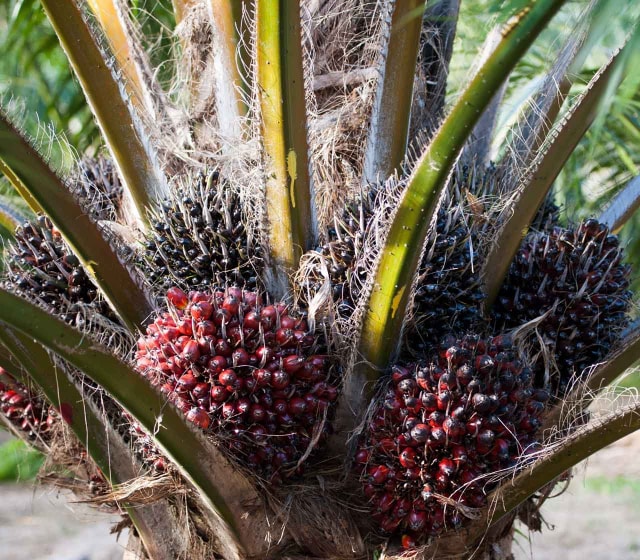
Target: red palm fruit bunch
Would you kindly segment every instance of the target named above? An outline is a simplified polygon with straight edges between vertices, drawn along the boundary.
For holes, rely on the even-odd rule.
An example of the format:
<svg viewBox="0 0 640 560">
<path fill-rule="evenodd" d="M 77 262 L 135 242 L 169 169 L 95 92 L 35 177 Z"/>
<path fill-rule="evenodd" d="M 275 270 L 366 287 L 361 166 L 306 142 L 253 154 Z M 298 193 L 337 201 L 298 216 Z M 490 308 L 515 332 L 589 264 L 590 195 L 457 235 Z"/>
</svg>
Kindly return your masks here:
<svg viewBox="0 0 640 560">
<path fill-rule="evenodd" d="M 546 391 L 532 388 L 532 371 L 517 357 L 511 336 L 506 335 L 485 339 L 469 335 L 459 340 L 447 336 L 438 352 L 430 360 L 407 366 L 394 365 L 389 388 L 373 413 L 356 455 L 356 463 L 373 518 L 386 534 L 403 534 L 402 541 L 404 547 L 416 546 L 449 528 L 458 528 L 465 520 L 465 511 L 486 506 L 486 492 L 492 485 L 485 475 L 515 466 L 518 457 L 536 448 L 535 434 L 540 425 L 539 417 L 548 398 Z"/>
<path fill-rule="evenodd" d="M 541 353 L 535 364 L 537 385 L 546 384 L 544 355 L 553 355 L 558 375 L 550 375 L 552 388 L 563 395 L 573 374 L 580 374 L 589 366 L 603 360 L 627 323 L 632 294 L 628 289 L 631 266 L 622 263 L 623 251 L 616 236 L 611 234 L 608 228 L 594 219 L 589 219 L 577 227 L 569 229 L 555 227 L 548 233 L 536 233 L 528 236 L 516 256 L 495 305 L 494 316 L 499 328 L 513 328 L 549 312 L 536 328 L 549 352 Z"/>
<path fill-rule="evenodd" d="M 0 411 L 3 417 L 8 420 L 15 429 L 23 433 L 30 439 L 44 439 L 56 420 L 56 414 L 51 407 L 42 400 L 31 394 L 29 390 L 10 375 L 7 371 L 0 367 Z"/>
<path fill-rule="evenodd" d="M 138 342 L 137 369 L 186 414 L 186 418 L 204 430 L 215 434 L 236 458 L 253 470 L 276 483 L 297 469 L 297 463 L 310 446 L 322 441 L 329 428 L 326 418 L 338 394 L 327 356 L 314 354 L 315 335 L 309 333 L 306 318 L 296 316 L 283 304 L 263 305 L 260 295 L 237 288 L 208 292 L 186 292 L 174 287 L 167 291 L 168 310 L 157 317 Z"/>
</svg>

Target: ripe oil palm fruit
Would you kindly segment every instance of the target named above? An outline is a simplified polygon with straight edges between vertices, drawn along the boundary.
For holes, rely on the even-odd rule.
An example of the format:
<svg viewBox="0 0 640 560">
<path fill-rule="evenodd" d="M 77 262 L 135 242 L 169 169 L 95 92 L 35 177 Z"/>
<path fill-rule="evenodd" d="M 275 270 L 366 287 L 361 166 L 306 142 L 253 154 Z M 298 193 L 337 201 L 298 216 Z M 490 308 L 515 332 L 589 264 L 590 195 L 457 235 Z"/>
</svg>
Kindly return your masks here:
<svg viewBox="0 0 640 560">
<path fill-rule="evenodd" d="M 490 39 L 472 77 L 451 108 L 445 110 L 446 80 L 460 2 L 385 1 L 175 0 L 175 85 L 160 85 L 134 11 L 120 0 L 41 1 L 92 109 L 109 154 L 107 161 L 82 161 L 66 180 L 48 164 L 5 112 L 0 117 L 0 168 L 39 218 L 17 229 L 0 298 L 2 366 L 41 391 L 29 395 L 31 410 L 57 410 L 58 451 L 84 449 L 89 472 L 102 472 L 94 502 L 119 506 L 147 558 L 352 558 L 384 556 L 508 558 L 517 513 L 533 516 L 556 479 L 594 451 L 640 427 L 638 402 L 592 422 L 584 412 L 589 400 L 639 357 L 638 330 L 629 321 L 628 269 L 615 235 L 638 201 L 635 182 L 598 218 L 562 229 L 548 191 L 567 158 L 594 119 L 599 100 L 621 80 L 630 43 L 622 44 L 569 108 L 564 108 L 583 50 L 594 1 L 584 13 L 493 164 L 486 157 L 504 82 L 530 45 L 564 4 L 562 0 L 527 1 Z M 16 221 L 13 211 L 2 206 L 3 222 Z"/>
</svg>

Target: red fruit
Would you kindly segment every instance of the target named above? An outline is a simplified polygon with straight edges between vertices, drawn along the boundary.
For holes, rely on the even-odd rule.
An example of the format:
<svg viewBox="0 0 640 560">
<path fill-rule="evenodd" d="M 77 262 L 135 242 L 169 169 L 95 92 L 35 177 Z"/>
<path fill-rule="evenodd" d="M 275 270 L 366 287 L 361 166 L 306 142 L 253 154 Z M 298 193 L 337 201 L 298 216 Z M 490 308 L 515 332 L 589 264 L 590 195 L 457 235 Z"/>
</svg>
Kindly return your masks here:
<svg viewBox="0 0 640 560">
<path fill-rule="evenodd" d="M 427 522 L 428 517 L 426 511 L 420 511 L 412 510 L 407 517 L 406 522 L 409 529 L 413 531 L 420 532 L 425 526 Z M 411 546 L 415 546 L 415 540 L 414 542 Z"/>
<path fill-rule="evenodd" d="M 244 366 L 248 365 L 249 361 L 249 355 L 247 351 L 243 348 L 239 348 L 234 350 L 231 357 L 232 361 L 234 367 Z"/>
<path fill-rule="evenodd" d="M 214 374 L 219 374 L 222 370 L 226 368 L 228 363 L 227 359 L 224 356 L 216 355 L 208 360 L 207 365 L 208 369 Z"/>
<path fill-rule="evenodd" d="M 390 469 L 385 465 L 371 466 L 368 471 L 370 481 L 374 484 L 383 484 L 387 479 L 388 474 Z"/>
<path fill-rule="evenodd" d="M 279 399 L 275 401 L 273 405 L 273 409 L 276 414 L 281 415 L 286 414 L 288 411 L 288 404 L 286 400 L 283 399 Z"/>
<path fill-rule="evenodd" d="M 225 402 L 222 406 L 222 414 L 223 418 L 229 420 L 234 418 L 236 413 L 234 404 L 230 402 Z"/>
<path fill-rule="evenodd" d="M 428 447 L 433 447 L 431 448 L 439 447 L 445 443 L 446 439 L 446 433 L 441 427 L 437 427 L 432 429 L 430 437 L 427 443 Z"/>
<path fill-rule="evenodd" d="M 466 449 L 464 445 L 452 445 L 452 457 L 458 466 L 459 465 L 466 462 L 468 459 L 468 454 Z"/>
<path fill-rule="evenodd" d="M 440 471 L 450 477 L 454 474 L 456 469 L 455 464 L 453 460 L 449 458 L 442 458 L 438 464 L 438 467 Z"/>
<path fill-rule="evenodd" d="M 212 305 L 206 301 L 201 301 L 191 305 L 190 311 L 191 315 L 196 321 L 203 321 L 209 319 L 211 316 L 213 309 Z"/>
<path fill-rule="evenodd" d="M 290 380 L 289 375 L 285 372 L 280 370 L 273 373 L 271 381 L 271 386 L 275 389 L 279 390 L 284 389 L 289 386 Z"/>
<path fill-rule="evenodd" d="M 307 408 L 306 401 L 302 398 L 298 397 L 294 397 L 289 401 L 288 410 L 290 414 L 294 416 L 298 416 L 302 415 L 306 412 Z"/>
<path fill-rule="evenodd" d="M 232 318 L 232 314 L 227 310 L 222 308 L 218 308 L 213 314 L 213 321 L 215 325 L 220 326 L 229 324 Z"/>
<path fill-rule="evenodd" d="M 262 367 L 269 362 L 274 359 L 274 350 L 267 346 L 259 346 L 255 351 L 255 355 L 260 361 L 261 368 Z"/>
<path fill-rule="evenodd" d="M 196 399 L 200 399 L 209 396 L 210 392 L 210 385 L 207 383 L 196 383 L 192 390 L 192 394 Z"/>
<path fill-rule="evenodd" d="M 397 499 L 393 511 L 393 516 L 401 520 L 408 516 L 411 511 L 412 505 L 411 501 L 405 498 L 400 498 L 402 499 Z"/>
<path fill-rule="evenodd" d="M 211 387 L 210 397 L 212 401 L 218 403 L 224 402 L 228 398 L 229 394 L 226 388 L 222 386 L 215 385 Z"/>
<path fill-rule="evenodd" d="M 247 415 L 250 411 L 252 406 L 251 401 L 247 398 L 239 398 L 235 404 L 235 411 L 238 416 L 243 416 Z"/>
<path fill-rule="evenodd" d="M 198 344 L 195 340 L 188 340 L 185 344 L 181 353 L 181 357 L 184 359 L 192 362 L 196 362 L 200 356 L 200 352 Z"/>
<path fill-rule="evenodd" d="M 188 336 L 192 335 L 193 331 L 192 326 L 193 322 L 189 319 L 181 319 L 180 321 L 179 319 L 177 326 L 178 330 L 182 335 L 186 335 Z"/>
<path fill-rule="evenodd" d="M 364 465 L 368 462 L 370 455 L 369 451 L 365 449 L 361 449 L 356 452 L 354 459 L 354 462 L 359 465 Z"/>
<path fill-rule="evenodd" d="M 392 380 L 394 385 L 397 385 L 399 382 L 412 376 L 411 370 L 401 366 L 395 365 L 392 368 Z"/>
<path fill-rule="evenodd" d="M 221 308 L 226 310 L 232 315 L 237 315 L 239 308 L 239 299 L 234 295 L 228 294 L 224 299 L 222 303 Z"/>
<path fill-rule="evenodd" d="M 390 534 L 394 532 L 398 527 L 402 521 L 402 519 L 391 516 L 385 516 L 383 520 L 381 521 L 380 526 L 383 531 Z"/>
<path fill-rule="evenodd" d="M 16 393 L 9 398 L 8 403 L 12 405 L 22 405 L 26 400 L 25 396 L 21 394 L 17 393 Z"/>
<path fill-rule="evenodd" d="M 275 333 L 275 340 L 278 345 L 284 348 L 295 346 L 296 342 L 297 342 L 294 335 L 294 330 L 290 329 L 286 329 L 280 328 Z"/>
<path fill-rule="evenodd" d="M 188 302 L 188 298 L 186 294 L 180 289 L 176 287 L 170 287 L 167 292 L 167 299 L 172 305 L 178 309 L 183 309 L 187 306 Z"/>
<path fill-rule="evenodd" d="M 403 534 L 401 538 L 401 545 L 403 549 L 409 549 L 414 548 L 417 546 L 417 542 L 414 536 L 407 534 Z"/>
<path fill-rule="evenodd" d="M 191 370 L 180 377 L 177 382 L 177 391 L 192 391 L 196 386 L 198 382 L 196 377 L 193 374 Z"/>
<path fill-rule="evenodd" d="M 445 432 L 452 441 L 460 441 L 466 432 L 465 424 L 458 420 L 454 419 L 448 416 L 444 421 L 442 426 Z"/>
<path fill-rule="evenodd" d="M 210 419 L 208 414 L 202 410 L 194 407 L 187 412 L 186 419 L 192 422 L 205 431 L 209 427 L 210 423 Z"/>
<path fill-rule="evenodd" d="M 426 424 L 418 423 L 412 428 L 410 432 L 412 439 L 419 443 L 425 443 L 428 439 L 431 432 L 430 428 Z"/>
<path fill-rule="evenodd" d="M 503 461 L 507 460 L 509 457 L 509 444 L 507 440 L 500 438 L 495 441 L 491 454 L 491 455 Z"/>
<path fill-rule="evenodd" d="M 384 438 L 378 441 L 378 450 L 379 450 L 385 453 L 390 453 L 396 450 L 396 444 L 392 438 Z"/>
<path fill-rule="evenodd" d="M 244 315 L 243 326 L 245 329 L 249 329 L 257 331 L 259 327 L 260 323 L 260 315 L 256 310 L 252 310 Z"/>
<path fill-rule="evenodd" d="M 196 328 L 196 333 L 199 338 L 211 336 L 215 334 L 216 328 L 213 322 L 207 320 L 197 323 Z"/>
<path fill-rule="evenodd" d="M 283 357 L 282 365 L 282 369 L 287 373 L 293 375 L 302 369 L 306 361 L 306 359 L 302 356 L 294 355 Z"/>
<path fill-rule="evenodd" d="M 423 501 L 427 502 L 431 500 L 434 496 L 434 489 L 432 485 L 430 484 L 425 484 L 422 489 L 421 492 L 420 497 L 421 497 Z"/>
<path fill-rule="evenodd" d="M 218 377 L 218 381 L 220 385 L 225 386 L 228 390 L 232 391 L 234 385 L 238 379 L 237 375 L 233 369 L 225 369 L 220 373 Z"/>
<path fill-rule="evenodd" d="M 271 330 L 275 325 L 278 317 L 278 313 L 275 307 L 273 305 L 262 308 L 260 312 L 260 318 L 262 326 L 267 330 Z"/>
<path fill-rule="evenodd" d="M 232 354 L 232 349 L 230 345 L 226 340 L 222 339 L 218 339 L 214 344 L 215 354 L 223 356 L 226 358 L 230 358 Z"/>
<path fill-rule="evenodd" d="M 400 464 L 405 468 L 412 468 L 416 466 L 416 453 L 414 449 L 409 447 L 406 447 L 400 452 L 399 457 Z"/>
<path fill-rule="evenodd" d="M 298 321 L 297 319 L 288 315 L 286 315 L 281 317 L 280 324 L 281 328 L 288 329 L 295 329 L 297 325 Z"/>
<path fill-rule="evenodd" d="M 381 495 L 374 503 L 374 513 L 384 513 L 390 510 L 394 506 L 395 502 L 395 496 L 391 493 L 388 492 Z"/>
<path fill-rule="evenodd" d="M 272 377 L 272 372 L 266 369 L 258 368 L 260 369 L 255 369 L 252 373 L 253 377 L 256 381 L 258 387 L 266 387 L 270 385 Z"/>
<path fill-rule="evenodd" d="M 365 484 L 364 487 L 364 494 L 367 499 L 371 499 L 378 492 L 378 488 L 372 484 Z"/>
</svg>

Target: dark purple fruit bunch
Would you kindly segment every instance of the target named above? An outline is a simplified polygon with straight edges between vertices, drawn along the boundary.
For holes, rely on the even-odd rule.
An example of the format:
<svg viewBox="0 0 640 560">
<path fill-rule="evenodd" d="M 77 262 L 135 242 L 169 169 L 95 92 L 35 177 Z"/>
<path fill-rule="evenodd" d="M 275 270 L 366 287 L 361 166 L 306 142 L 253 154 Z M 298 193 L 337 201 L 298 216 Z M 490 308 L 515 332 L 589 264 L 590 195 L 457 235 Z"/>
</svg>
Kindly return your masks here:
<svg viewBox="0 0 640 560">
<path fill-rule="evenodd" d="M 630 265 L 622 263 L 623 251 L 616 236 L 611 234 L 606 226 L 591 218 L 574 229 L 553 228 L 548 234 L 536 233 L 528 236 L 516 256 L 494 307 L 494 316 L 498 328 L 513 328 L 549 312 L 548 316 L 537 326 L 537 330 L 555 361 L 559 375 L 551 377 L 551 387 L 562 395 L 571 377 L 603 359 L 627 323 L 632 293 L 629 288 Z M 540 387 L 544 382 L 545 363 L 541 357 L 535 365 L 537 383 Z"/>
<path fill-rule="evenodd" d="M 283 304 L 263 305 L 259 294 L 231 287 L 223 291 L 186 293 L 175 287 L 167 291 L 168 311 L 156 318 L 138 342 L 137 370 L 185 413 L 187 419 L 206 431 L 214 433 L 229 450 L 247 466 L 275 483 L 299 469 L 297 463 L 310 446 L 322 441 L 329 427 L 327 417 L 337 397 L 337 387 L 330 373 L 330 363 L 327 356 L 314 353 L 316 338 L 309 330 L 305 317 L 295 315 Z"/>
<path fill-rule="evenodd" d="M 246 227 L 239 196 L 221 181 L 217 172 L 213 172 L 206 179 L 203 175 L 195 184 L 183 189 L 177 189 L 174 199 L 165 201 L 151 221 L 155 232 L 146 242 L 143 258 L 145 275 L 153 285 L 163 290 L 176 286 L 182 289 L 205 289 L 210 286 L 239 286 L 251 291 L 259 288 L 259 274 L 263 267 L 262 248 L 250 238 Z"/>
<path fill-rule="evenodd" d="M 31 394 L 25 386 L 17 381 L 5 370 L 0 367 L 0 412 L 15 429 L 23 433 L 30 439 L 37 439 L 46 441 L 47 435 L 50 431 L 57 418 L 55 411 L 43 400 Z"/>
<path fill-rule="evenodd" d="M 436 355 L 416 365 L 394 366 L 389 387 L 372 416 L 355 457 L 365 495 L 369 502 L 373 518 L 384 533 L 403 535 L 402 542 L 416 546 L 446 530 L 461 527 L 469 508 L 483 508 L 486 504 L 486 491 L 491 488 L 490 473 L 515 466 L 518 458 L 536 448 L 536 433 L 540 425 L 539 417 L 548 398 L 546 391 L 532 388 L 532 372 L 517 356 L 511 339 L 507 334 L 484 340 L 470 334 L 459 341 L 447 336 Z"/>
<path fill-rule="evenodd" d="M 90 306 L 93 313 L 97 313 L 112 320 L 116 319 L 108 305 L 98 294 L 98 290 L 56 228 L 48 217 L 40 216 L 35 220 L 24 224 L 16 229 L 14 243 L 8 251 L 8 282 L 28 297 L 44 306 L 67 322 L 74 323 L 83 306 Z"/>
</svg>

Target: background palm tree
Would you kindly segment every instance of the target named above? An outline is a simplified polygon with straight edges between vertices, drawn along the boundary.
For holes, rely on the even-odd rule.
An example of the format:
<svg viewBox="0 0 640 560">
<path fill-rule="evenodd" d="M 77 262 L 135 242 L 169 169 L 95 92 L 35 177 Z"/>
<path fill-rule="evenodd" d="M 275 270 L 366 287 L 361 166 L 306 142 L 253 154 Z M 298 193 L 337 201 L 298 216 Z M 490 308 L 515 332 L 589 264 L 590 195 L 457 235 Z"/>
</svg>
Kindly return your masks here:
<svg viewBox="0 0 640 560">
<path fill-rule="evenodd" d="M 609 3 L 591 3 L 586 11 L 560 13 L 572 35 L 544 76 L 532 87 L 526 109 L 506 135 L 495 166 L 486 167 L 503 83 L 515 66 L 514 84 L 530 77 L 524 52 L 564 2 L 516 2 L 495 12 L 502 24 L 490 39 L 473 78 L 445 111 L 445 85 L 459 6 L 457 1 L 423 2 L 176 2 L 174 51 L 147 38 L 156 21 L 141 6 L 97 0 L 81 6 L 42 2 L 80 81 L 114 163 L 82 160 L 65 184 L 4 114 L 1 121 L 0 159 L 4 173 L 33 210 L 49 215 L 17 230 L 2 301 L 4 359 L 3 411 L 10 428 L 31 438 L 78 478 L 91 479 L 92 501 L 121 505 L 151 558 L 268 556 L 353 557 L 372 555 L 388 541 L 387 557 L 403 546 L 407 554 L 508 555 L 516 511 L 534 524 L 537 510 L 555 479 L 584 457 L 638 427 L 637 403 L 588 424 L 583 412 L 591 397 L 637 359 L 638 337 L 633 325 L 626 331 L 628 269 L 618 262 L 617 240 L 594 221 L 559 233 L 557 210 L 545 198 L 558 172 L 594 119 L 598 104 L 619 87 L 633 42 L 606 58 L 603 68 L 565 109 L 578 66 L 584 66 Z M 585 286 L 554 289 L 528 319 L 516 307 L 528 284 L 519 285 L 518 262 L 545 271 L 535 247 L 580 246 L 578 260 L 556 261 Z M 236 346 L 227 371 L 198 359 L 228 350 L 206 350 L 194 328 L 212 312 L 221 318 L 212 339 Z M 418 382 L 421 400 L 452 398 L 462 409 L 437 405 L 448 419 L 406 426 L 402 414 L 421 405 L 405 400 Z M 636 203 L 634 183 L 601 219 L 613 231 L 623 224 Z M 259 428 L 270 391 L 288 406 L 268 427 L 289 440 L 284 446 Z M 574 340 L 585 328 L 583 312 L 598 329 L 585 357 Z M 467 393 L 454 365 L 480 382 L 480 394 Z M 207 289 L 212 284 L 231 290 L 216 296 L 188 295 L 179 288 Z M 148 327 L 135 353 L 137 373 L 125 363 L 138 331 Z M 479 422 L 484 435 L 456 426 L 462 419 Z M 494 376 L 513 368 L 512 389 Z M 555 282 L 543 271 L 537 298 Z M 596 305 L 576 311 L 571 301 L 584 297 Z M 417 473 L 392 477 L 386 472 L 400 465 Z M 484 403 L 483 391 L 515 403 Z M 615 150 L 632 169 L 632 150 Z M 9 224 L 16 214 L 8 200 L 3 217 Z M 448 367 L 448 378 L 423 374 Z M 515 340 L 493 337 L 513 328 Z M 441 337 L 453 335 L 437 358 Z M 81 446 L 92 457 L 78 465 Z M 397 438 L 395 452 L 380 440 Z M 604 363 L 604 345 L 615 348 Z M 258 328 L 259 348 L 249 341 Z M 264 291 L 264 305 L 252 290 Z M 635 89 L 620 89 L 631 100 Z"/>
</svg>

